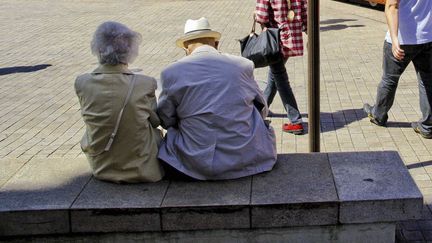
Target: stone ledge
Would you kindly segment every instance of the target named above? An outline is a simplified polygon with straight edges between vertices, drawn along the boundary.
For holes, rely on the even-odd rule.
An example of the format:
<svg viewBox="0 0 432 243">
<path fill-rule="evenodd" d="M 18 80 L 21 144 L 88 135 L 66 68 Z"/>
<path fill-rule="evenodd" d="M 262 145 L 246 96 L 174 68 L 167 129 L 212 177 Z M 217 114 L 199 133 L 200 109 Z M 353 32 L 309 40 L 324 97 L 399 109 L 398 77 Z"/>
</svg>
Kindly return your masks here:
<svg viewBox="0 0 432 243">
<path fill-rule="evenodd" d="M 85 158 L 72 160 L 60 159 L 33 160 L 29 162 L 0 188 L 0 236 L 112 232 L 165 232 L 215 230 L 268 229 L 280 227 L 307 227 L 358 223 L 372 224 L 420 218 L 423 201 L 421 194 L 397 153 L 384 152 L 325 153 L 299 154 L 281 154 L 273 171 L 235 180 L 207 182 L 176 182 L 162 181 L 158 183 L 127 185 L 120 185 L 99 181 L 92 178 Z"/>
<path fill-rule="evenodd" d="M 117 242 L 128 243 L 143 242 L 164 243 L 168 242 L 185 243 L 197 242 L 214 243 L 249 243 L 253 242 L 266 243 L 284 242 L 297 243 L 317 242 L 324 243 L 347 243 L 384 242 L 395 243 L 395 225 L 390 223 L 374 223 L 372 224 L 357 224 L 322 226 L 295 227 L 283 228 L 247 229 L 213 230 L 185 231 L 156 232 L 124 233 L 114 233 L 98 234 L 94 233 L 82 234 L 74 234 L 43 236 L 29 236 L 25 238 L 25 242 L 61 243 L 80 242 Z M 8 243 L 23 243 L 22 239 L 16 237 L 14 238 L 8 238 Z"/>
</svg>

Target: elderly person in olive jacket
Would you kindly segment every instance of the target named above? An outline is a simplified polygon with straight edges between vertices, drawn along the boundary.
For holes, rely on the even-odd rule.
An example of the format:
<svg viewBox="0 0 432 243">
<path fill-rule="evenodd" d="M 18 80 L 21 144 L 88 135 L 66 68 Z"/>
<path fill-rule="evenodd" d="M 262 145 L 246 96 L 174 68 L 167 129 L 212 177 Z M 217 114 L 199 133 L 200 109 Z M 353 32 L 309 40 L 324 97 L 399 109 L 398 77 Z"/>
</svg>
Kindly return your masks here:
<svg viewBox="0 0 432 243">
<path fill-rule="evenodd" d="M 191 179 L 208 180 L 232 179 L 251 175 L 271 170 L 276 162 L 276 152 L 274 132 L 264 120 L 268 111 L 263 95 L 254 79 L 253 73 L 254 67 L 252 62 L 244 58 L 220 53 L 216 48 L 221 34 L 211 30 L 207 19 L 203 18 L 197 20 L 187 20 L 185 28 L 185 35 L 177 41 L 177 45 L 184 48 L 188 55 L 167 67 L 161 74 L 162 89 L 158 105 L 158 111 L 163 127 L 167 129 L 167 134 L 160 147 L 159 158 L 166 163 L 168 172 L 173 170 Z M 173 173 L 175 177 L 183 178 Z"/>
<path fill-rule="evenodd" d="M 94 35 L 91 45 L 92 53 L 98 57 L 100 65 L 92 72 L 78 76 L 75 82 L 75 88 L 81 107 L 81 111 L 86 130 L 81 142 L 81 146 L 92 168 L 94 176 L 99 179 L 115 182 L 154 182 L 160 180 L 163 176 L 163 171 L 157 158 L 158 146 L 161 140 L 161 132 L 157 128 L 161 122 L 156 113 L 156 100 L 155 95 L 156 83 L 155 79 L 147 76 L 135 74 L 127 68 L 129 64 L 138 56 L 138 47 L 141 41 L 141 35 L 131 30 L 125 25 L 115 22 L 105 22 L 98 27 Z"/>
</svg>

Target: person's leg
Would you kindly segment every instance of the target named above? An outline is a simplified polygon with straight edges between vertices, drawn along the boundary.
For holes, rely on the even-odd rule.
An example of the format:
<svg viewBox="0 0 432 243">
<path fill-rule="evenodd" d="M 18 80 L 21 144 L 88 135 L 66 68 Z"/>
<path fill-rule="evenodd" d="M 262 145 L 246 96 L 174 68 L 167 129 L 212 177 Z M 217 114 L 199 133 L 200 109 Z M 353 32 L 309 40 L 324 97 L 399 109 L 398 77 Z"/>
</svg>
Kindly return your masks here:
<svg viewBox="0 0 432 243">
<path fill-rule="evenodd" d="M 417 74 L 419 90 L 419 99 L 420 107 L 422 114 L 422 118 L 415 124 L 419 131 L 418 131 L 423 137 L 428 138 L 432 138 L 432 113 L 431 109 L 432 103 L 432 43 L 420 45 L 420 49 L 418 54 L 413 58 L 413 63 Z"/>
<path fill-rule="evenodd" d="M 388 116 L 388 112 L 393 104 L 398 83 L 401 75 L 404 71 L 408 65 L 411 60 L 410 53 L 406 52 L 405 58 L 401 61 L 398 60 L 393 56 L 391 48 L 393 46 L 389 43 L 385 42 L 383 50 L 383 72 L 382 79 L 378 86 L 377 90 L 376 103 L 372 108 L 369 115 L 372 115 L 371 120 L 375 119 L 375 124 L 379 125 L 383 125 L 387 122 Z M 368 114 L 369 112 L 365 109 Z"/>
<path fill-rule="evenodd" d="M 300 124 L 302 121 L 301 115 L 298 108 L 296 100 L 290 85 L 288 75 L 285 66 L 286 59 L 279 62 L 271 65 L 270 64 L 270 72 L 277 90 L 278 91 L 282 101 L 282 103 L 287 112 L 287 116 L 292 124 Z"/>
<path fill-rule="evenodd" d="M 269 108 L 273 100 L 277 90 L 276 89 L 275 83 L 274 81 L 274 77 L 271 71 L 269 70 L 268 74 L 268 78 L 266 87 L 263 93 L 267 103 L 267 105 Z"/>
</svg>

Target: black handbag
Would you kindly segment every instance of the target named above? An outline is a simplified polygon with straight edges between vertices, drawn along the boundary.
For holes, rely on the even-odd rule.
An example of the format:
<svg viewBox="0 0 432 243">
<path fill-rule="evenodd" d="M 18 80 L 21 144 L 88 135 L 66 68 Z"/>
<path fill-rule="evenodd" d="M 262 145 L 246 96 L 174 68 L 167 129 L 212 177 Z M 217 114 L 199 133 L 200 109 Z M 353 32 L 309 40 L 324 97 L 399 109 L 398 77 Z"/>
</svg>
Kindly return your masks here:
<svg viewBox="0 0 432 243">
<path fill-rule="evenodd" d="M 283 60 L 283 57 L 281 53 L 280 38 L 280 30 L 277 28 L 268 28 L 264 31 L 262 31 L 259 35 L 255 33 L 256 20 L 254 20 L 253 26 L 250 34 L 239 41 L 241 48 L 241 55 L 246 58 L 254 62 L 255 68 L 265 67 Z"/>
</svg>

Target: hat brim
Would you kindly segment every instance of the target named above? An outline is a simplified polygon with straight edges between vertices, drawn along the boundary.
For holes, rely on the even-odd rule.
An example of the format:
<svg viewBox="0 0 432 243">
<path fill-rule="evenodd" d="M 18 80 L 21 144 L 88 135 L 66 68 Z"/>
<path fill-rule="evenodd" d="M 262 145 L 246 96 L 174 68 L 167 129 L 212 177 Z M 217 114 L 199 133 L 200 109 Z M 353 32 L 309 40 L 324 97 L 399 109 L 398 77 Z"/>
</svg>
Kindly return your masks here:
<svg viewBox="0 0 432 243">
<path fill-rule="evenodd" d="M 216 41 L 219 41 L 221 37 L 221 33 L 214 31 L 208 30 L 205 30 L 201 31 L 197 31 L 192 33 L 186 34 L 178 39 L 176 41 L 176 45 L 181 48 L 184 48 L 184 42 L 189 41 L 194 39 L 205 38 L 215 38 Z"/>
</svg>

